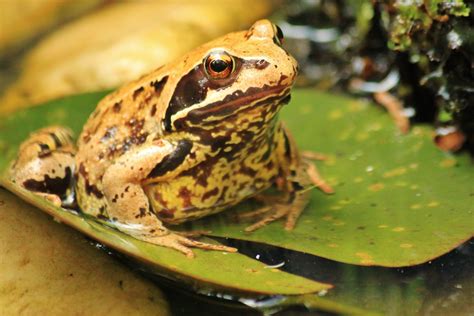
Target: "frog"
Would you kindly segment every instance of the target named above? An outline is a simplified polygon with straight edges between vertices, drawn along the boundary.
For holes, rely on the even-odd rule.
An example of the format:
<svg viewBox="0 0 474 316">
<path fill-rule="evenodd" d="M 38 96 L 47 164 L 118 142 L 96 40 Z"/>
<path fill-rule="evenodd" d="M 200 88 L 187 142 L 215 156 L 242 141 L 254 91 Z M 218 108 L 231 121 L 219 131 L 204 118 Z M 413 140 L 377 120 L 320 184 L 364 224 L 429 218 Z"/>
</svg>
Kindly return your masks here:
<svg viewBox="0 0 474 316">
<path fill-rule="evenodd" d="M 224 245 L 202 242 L 185 233 L 172 230 L 167 227 L 221 212 L 245 200 L 254 199 L 261 203 L 261 208 L 238 215 L 239 219 L 255 220 L 245 231 L 251 232 L 279 219 L 286 219 L 284 228 L 291 231 L 309 201 L 309 191 L 314 185 L 329 193 L 333 190 L 319 174 L 312 161 L 312 154 L 300 152 L 287 128 L 279 119 L 280 109 L 289 102 L 298 71 L 297 61 L 282 47 L 283 34 L 280 28 L 268 20 L 258 20 L 247 30 L 230 33 L 200 46 L 181 57 L 119 88 L 102 99 L 88 118 L 76 142 L 69 128 L 61 126 L 50 126 L 34 132 L 20 146 L 17 158 L 10 167 L 11 181 L 59 206 L 75 203 L 81 211 L 98 219 L 107 221 L 120 231 L 142 241 L 174 249 L 194 258 L 193 248 L 231 252 L 238 250 Z M 277 193 L 267 194 L 272 189 Z"/>
</svg>

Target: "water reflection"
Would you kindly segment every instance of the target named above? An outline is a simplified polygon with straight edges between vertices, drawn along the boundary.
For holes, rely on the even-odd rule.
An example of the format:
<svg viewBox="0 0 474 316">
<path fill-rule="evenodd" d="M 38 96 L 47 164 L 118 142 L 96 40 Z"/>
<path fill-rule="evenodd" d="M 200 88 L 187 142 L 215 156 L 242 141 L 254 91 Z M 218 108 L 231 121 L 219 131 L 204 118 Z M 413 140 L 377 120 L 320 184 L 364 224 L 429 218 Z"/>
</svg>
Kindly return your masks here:
<svg viewBox="0 0 474 316">
<path fill-rule="evenodd" d="M 474 238 L 451 252 L 437 259 L 418 266 L 399 268 L 365 267 L 341 263 L 326 259 L 277 247 L 268 246 L 247 241 L 219 239 L 221 243 L 238 248 L 241 253 L 272 266 L 279 265 L 281 270 L 319 281 L 334 284 L 335 288 L 329 291 L 324 298 L 347 306 L 351 306 L 388 315 L 472 315 L 474 308 L 472 299 L 474 295 Z M 123 261 L 156 282 L 164 291 L 168 297 L 173 315 L 243 315 L 257 315 L 261 313 L 238 302 L 239 297 L 226 296 L 219 298 L 217 294 L 200 295 L 176 282 L 156 275 L 146 267 L 120 255 L 115 254 Z M 288 315 L 326 315 L 326 313 L 308 310 L 300 306 L 284 308 L 276 306 L 265 310 L 265 314 Z M 271 298 L 261 298 L 258 303 L 274 303 L 282 301 Z"/>
<path fill-rule="evenodd" d="M 474 305 L 472 299 L 474 295 L 474 239 L 471 240 L 449 253 L 437 259 L 424 264 L 412 267 L 400 268 L 366 267 L 345 264 L 285 249 L 265 246 L 256 248 L 254 244 L 235 240 L 228 243 L 238 248 L 240 252 L 269 264 L 285 263 L 280 269 L 290 273 L 297 274 L 315 280 L 334 284 L 335 288 L 327 293 L 325 298 L 362 308 L 382 312 L 387 315 L 471 315 L 474 311 Z"/>
</svg>

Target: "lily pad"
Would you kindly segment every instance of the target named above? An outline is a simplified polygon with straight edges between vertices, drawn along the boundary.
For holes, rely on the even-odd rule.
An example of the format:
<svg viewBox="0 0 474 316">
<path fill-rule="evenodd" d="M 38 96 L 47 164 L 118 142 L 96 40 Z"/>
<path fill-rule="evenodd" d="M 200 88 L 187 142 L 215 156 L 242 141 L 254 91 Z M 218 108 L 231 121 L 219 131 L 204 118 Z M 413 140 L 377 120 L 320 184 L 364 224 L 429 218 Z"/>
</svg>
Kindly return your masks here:
<svg viewBox="0 0 474 316">
<path fill-rule="evenodd" d="M 196 258 L 190 259 L 177 251 L 137 240 L 95 220 L 81 216 L 71 211 L 55 207 L 50 203 L 5 180 L 2 184 L 9 190 L 13 192 L 26 201 L 35 205 L 52 216 L 55 220 L 71 226 L 107 246 L 144 263 L 159 274 L 174 280 L 179 280 L 190 285 L 201 291 L 220 291 L 224 293 L 238 293 L 242 295 L 293 295 L 317 292 L 331 288 L 331 285 L 320 283 L 281 271 L 237 253 L 228 253 L 195 249 Z"/>
<path fill-rule="evenodd" d="M 242 231 L 248 223 L 235 223 L 227 212 L 193 223 L 193 229 L 212 229 L 213 235 L 255 241 L 300 251 L 347 263 L 396 267 L 422 263 L 446 253 L 473 235 L 473 214 L 474 196 L 473 167 L 467 155 L 451 155 L 440 152 L 432 145 L 430 128 L 416 125 L 408 135 L 400 136 L 387 114 L 371 105 L 351 99 L 308 90 L 298 90 L 293 93 L 293 102 L 283 110 L 282 116 L 302 149 L 321 151 L 328 154 L 329 159 L 319 165 L 322 174 L 332 184 L 336 191 L 334 195 L 326 196 L 316 190 L 312 191 L 312 199 L 293 232 L 287 232 L 282 229 L 282 223 L 276 222 L 248 235 Z M 31 131 L 49 124 L 66 124 L 78 133 L 85 120 L 103 94 L 89 94 L 53 102 L 48 105 L 17 113 L 2 120 L 0 127 L 0 151 L 5 152 L 0 158 L 0 170 L 14 157 L 18 145 Z M 235 207 L 239 211 L 247 209 L 248 204 Z"/>
<path fill-rule="evenodd" d="M 231 254 L 213 251 L 206 251 L 195 249 L 196 258 L 190 259 L 176 251 L 136 240 L 94 220 L 64 209 L 55 207 L 50 203 L 13 184 L 3 175 L 0 182 L 3 186 L 25 200 L 35 205 L 52 216 L 57 220 L 71 226 L 107 246 L 145 263 L 160 274 L 175 280 L 180 280 L 202 291 L 220 291 L 224 293 L 238 293 L 248 295 L 271 295 L 275 294 L 292 295 L 317 292 L 328 289 L 330 285 L 313 281 L 268 267 L 264 264 L 237 253 Z M 103 97 L 105 93 L 96 93 L 62 99 L 37 107 L 15 113 L 7 117 L 1 118 L 0 132 L 0 169 L 3 174 L 9 162 L 15 157 L 18 146 L 31 132 L 41 127 L 53 124 L 62 124 L 70 127 L 78 134 L 83 124 L 99 100 Z"/>
<path fill-rule="evenodd" d="M 192 228 L 212 230 L 213 235 L 261 242 L 316 255 L 345 263 L 394 267 L 408 266 L 423 263 L 448 252 L 473 236 L 474 228 L 474 167 L 468 154 L 453 155 L 439 151 L 432 143 L 432 129 L 427 126 L 414 126 L 408 135 L 401 135 L 387 114 L 382 110 L 370 104 L 343 97 L 306 90 L 299 90 L 294 92 L 291 104 L 283 110 L 282 118 L 293 133 L 298 145 L 302 149 L 328 153 L 328 159 L 318 164 L 321 173 L 335 189 L 335 194 L 326 196 L 317 190 L 313 190 L 311 202 L 299 220 L 295 229 L 290 232 L 283 230 L 282 223 L 274 223 L 250 234 L 243 231 L 248 223 L 233 223 L 223 214 L 197 222 Z"/>
</svg>

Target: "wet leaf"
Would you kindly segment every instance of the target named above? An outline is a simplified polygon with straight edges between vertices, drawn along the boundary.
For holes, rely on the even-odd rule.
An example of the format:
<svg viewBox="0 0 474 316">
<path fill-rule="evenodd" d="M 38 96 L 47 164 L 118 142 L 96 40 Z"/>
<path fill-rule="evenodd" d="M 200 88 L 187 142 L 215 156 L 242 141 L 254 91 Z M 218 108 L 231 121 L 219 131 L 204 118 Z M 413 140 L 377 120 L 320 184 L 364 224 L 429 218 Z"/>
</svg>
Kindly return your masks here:
<svg viewBox="0 0 474 316">
<path fill-rule="evenodd" d="M 192 286 L 201 292 L 212 291 L 212 292 L 221 291 L 225 293 L 239 293 L 243 295 L 273 295 L 277 294 L 292 295 L 317 292 L 323 290 L 329 289 L 331 286 L 286 273 L 237 253 L 227 253 L 194 249 L 196 256 L 193 260 L 176 251 L 140 241 L 87 217 L 80 216 L 71 211 L 55 207 L 50 203 L 4 180 L 3 185 L 26 201 L 35 205 L 52 216 L 55 220 L 70 226 L 93 238 L 103 244 L 143 263 L 156 273 L 175 280 L 179 280 Z"/>
<path fill-rule="evenodd" d="M 250 234 L 242 232 L 248 223 L 233 224 L 225 213 L 212 218 L 199 221 L 194 227 L 198 229 L 211 229 L 214 235 L 256 241 L 296 250 L 347 263 L 395 267 L 419 264 L 437 257 L 451 250 L 473 236 L 474 204 L 474 167 L 467 154 L 453 155 L 441 152 L 432 143 L 432 130 L 425 126 L 414 126 L 408 135 L 400 135 L 389 116 L 375 106 L 346 98 L 309 91 L 295 91 L 291 104 L 282 112 L 282 118 L 293 133 L 301 149 L 318 151 L 328 154 L 328 160 L 318 164 L 321 173 L 333 186 L 336 193 L 328 197 L 315 189 L 312 193 L 312 199 L 293 232 L 286 232 L 279 221 Z"/>
<path fill-rule="evenodd" d="M 314 189 L 312 196 L 312 201 L 299 221 L 295 230 L 291 232 L 283 231 L 281 222 L 277 222 L 250 234 L 242 233 L 246 223 L 234 223 L 228 212 L 196 222 L 193 229 L 211 229 L 215 235 L 257 241 L 309 253 L 343 262 L 366 265 L 403 266 L 422 263 L 447 252 L 472 236 L 472 211 L 473 199 L 472 166 L 467 155 L 454 156 L 439 152 L 432 144 L 430 128 L 415 126 L 409 135 L 401 137 L 387 115 L 382 111 L 370 105 L 346 98 L 304 90 L 293 93 L 293 102 L 281 113 L 302 149 L 321 151 L 329 155 L 329 160 L 319 164 L 322 173 L 336 189 L 336 195 L 326 196 Z M 70 125 L 77 133 L 102 94 L 90 94 L 50 103 L 46 106 L 20 112 L 2 120 L 0 128 L 0 149 L 7 154 L 0 157 L 0 168 L 4 168 L 15 153 L 18 145 L 33 130 L 52 123 Z M 161 248 L 156 250 L 157 256 L 149 255 L 161 262 L 171 262 L 178 267 L 172 269 L 164 264 L 169 273 L 183 273 L 184 278 L 198 277 L 205 283 L 216 285 L 225 283 L 228 277 L 221 277 L 211 273 L 212 269 L 221 269 L 225 258 L 232 258 L 228 264 L 241 260 L 239 255 L 225 255 L 198 251 L 198 256 L 211 265 L 202 271 L 201 266 L 192 267 L 178 254 Z M 241 286 L 241 290 L 260 292 L 270 291 L 281 293 L 286 286 L 266 286 L 260 282 L 258 290 Z M 129 242 L 123 235 L 115 233 L 110 236 L 115 246 L 123 246 Z M 109 233 L 96 228 L 96 224 L 86 222 L 86 226 L 103 238 Z M 325 285 L 305 284 L 309 287 L 293 292 L 316 291 Z M 150 247 L 133 240 L 135 250 Z M 249 205 L 241 205 L 238 210 L 246 210 Z"/>
<path fill-rule="evenodd" d="M 25 190 L 20 189 L 6 180 L 4 176 L 1 182 L 6 188 L 15 193 L 25 200 L 37 206 L 52 216 L 57 220 L 69 225 L 108 246 L 143 262 L 160 274 L 173 279 L 178 279 L 195 287 L 200 290 L 209 290 L 253 295 L 284 294 L 291 295 L 316 292 L 330 288 L 330 285 L 320 283 L 289 274 L 278 270 L 269 268 L 257 261 L 240 254 L 229 254 L 218 252 L 195 250 L 196 259 L 189 259 L 176 251 L 139 241 L 95 221 L 56 207 Z M 18 145 L 27 137 L 29 133 L 41 127 L 53 124 L 61 124 L 69 126 L 78 134 L 83 124 L 99 100 L 103 97 L 105 93 L 93 93 L 51 102 L 43 106 L 21 111 L 2 119 L 0 124 L 0 170 L 5 169 L 11 159 L 15 156 Z"/>
</svg>

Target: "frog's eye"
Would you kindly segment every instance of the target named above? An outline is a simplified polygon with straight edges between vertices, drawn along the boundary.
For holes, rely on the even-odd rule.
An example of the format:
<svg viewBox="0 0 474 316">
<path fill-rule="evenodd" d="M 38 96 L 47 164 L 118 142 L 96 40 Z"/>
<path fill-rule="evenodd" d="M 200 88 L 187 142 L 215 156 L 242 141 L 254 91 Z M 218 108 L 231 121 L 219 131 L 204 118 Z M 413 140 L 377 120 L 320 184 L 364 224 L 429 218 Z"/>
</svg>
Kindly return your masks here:
<svg viewBox="0 0 474 316">
<path fill-rule="evenodd" d="M 283 32 L 279 26 L 277 25 L 275 25 L 275 36 L 274 40 L 278 45 L 282 45 L 283 43 L 284 37 Z"/>
<path fill-rule="evenodd" d="M 231 56 L 225 52 L 216 52 L 210 54 L 206 59 L 205 64 L 205 68 L 207 73 L 211 78 L 216 79 L 223 79 L 228 77 L 233 72 L 234 68 L 234 62 L 232 56 Z"/>
</svg>

